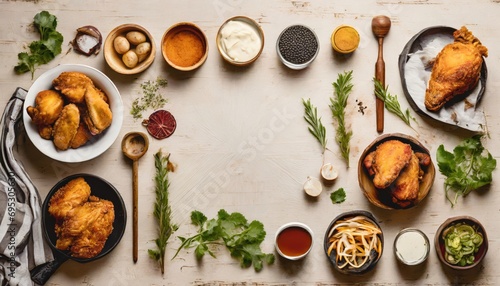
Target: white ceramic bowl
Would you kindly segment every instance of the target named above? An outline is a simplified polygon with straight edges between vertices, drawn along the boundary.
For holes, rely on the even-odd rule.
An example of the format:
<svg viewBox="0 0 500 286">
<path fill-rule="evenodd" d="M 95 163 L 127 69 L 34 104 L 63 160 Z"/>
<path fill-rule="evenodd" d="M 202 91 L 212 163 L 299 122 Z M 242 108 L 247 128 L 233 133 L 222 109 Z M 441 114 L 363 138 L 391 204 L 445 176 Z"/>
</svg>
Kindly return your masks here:
<svg viewBox="0 0 500 286">
<path fill-rule="evenodd" d="M 298 260 L 303 258 L 310 252 L 313 247 L 314 242 L 314 238 L 313 231 L 306 225 L 302 223 L 298 222 L 290 222 L 281 226 L 277 231 L 275 237 L 275 248 L 279 255 L 286 259 L 293 260 Z"/>
<path fill-rule="evenodd" d="M 108 149 L 115 141 L 121 129 L 123 120 L 123 104 L 120 93 L 112 81 L 102 72 L 90 66 L 75 64 L 64 64 L 53 68 L 47 71 L 37 78 L 28 91 L 24 104 L 23 111 L 23 122 L 28 136 L 38 150 L 47 156 L 55 160 L 63 162 L 72 163 L 83 162 L 94 158 L 100 155 Z M 52 141 L 41 138 L 39 134 L 36 126 L 32 121 L 26 110 L 27 106 L 34 106 L 36 96 L 40 91 L 52 88 L 52 81 L 62 73 L 67 71 L 80 72 L 91 78 L 96 87 L 104 91 L 108 97 L 111 110 L 113 114 L 111 126 L 86 144 L 76 149 L 70 149 L 62 151 L 56 149 Z"/>
</svg>

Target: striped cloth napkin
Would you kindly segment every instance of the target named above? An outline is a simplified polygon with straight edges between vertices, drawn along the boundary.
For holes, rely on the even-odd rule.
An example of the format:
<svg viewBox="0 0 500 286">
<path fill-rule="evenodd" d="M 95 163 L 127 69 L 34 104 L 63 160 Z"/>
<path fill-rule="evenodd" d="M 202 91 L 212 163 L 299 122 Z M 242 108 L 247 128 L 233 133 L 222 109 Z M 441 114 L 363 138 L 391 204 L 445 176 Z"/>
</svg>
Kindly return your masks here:
<svg viewBox="0 0 500 286">
<path fill-rule="evenodd" d="M 0 156 L 1 160 L 0 173 L 0 285 L 23 285 L 35 285 L 30 276 L 30 270 L 36 266 L 53 260 L 52 250 L 44 240 L 41 211 L 41 199 L 39 193 L 21 164 L 16 160 L 13 151 L 17 133 L 25 131 L 22 125 L 23 104 L 27 91 L 18 87 L 7 104 L 0 123 Z"/>
</svg>

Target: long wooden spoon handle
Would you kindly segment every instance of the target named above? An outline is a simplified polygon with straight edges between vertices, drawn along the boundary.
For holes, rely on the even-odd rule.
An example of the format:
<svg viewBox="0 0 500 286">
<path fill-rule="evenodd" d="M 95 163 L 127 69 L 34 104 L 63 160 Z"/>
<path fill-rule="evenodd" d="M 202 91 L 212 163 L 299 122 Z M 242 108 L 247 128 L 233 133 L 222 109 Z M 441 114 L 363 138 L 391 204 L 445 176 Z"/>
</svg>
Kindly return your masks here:
<svg viewBox="0 0 500 286">
<path fill-rule="evenodd" d="M 138 259 L 138 160 L 134 160 L 133 163 L 133 262 L 136 263 Z"/>
<path fill-rule="evenodd" d="M 383 59 L 383 38 L 379 37 L 378 40 L 379 49 L 378 53 L 378 57 L 375 66 L 375 77 L 385 88 L 385 63 Z M 376 96 L 376 120 L 377 132 L 383 132 L 384 128 L 384 102 Z"/>
</svg>

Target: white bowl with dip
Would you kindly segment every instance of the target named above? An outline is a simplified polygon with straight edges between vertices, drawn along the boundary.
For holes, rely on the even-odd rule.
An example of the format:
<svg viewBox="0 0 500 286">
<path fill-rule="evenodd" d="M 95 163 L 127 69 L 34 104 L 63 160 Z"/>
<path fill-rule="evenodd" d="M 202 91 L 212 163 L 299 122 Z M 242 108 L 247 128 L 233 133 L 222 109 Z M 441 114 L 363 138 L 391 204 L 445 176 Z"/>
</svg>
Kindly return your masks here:
<svg viewBox="0 0 500 286">
<path fill-rule="evenodd" d="M 417 229 L 411 228 L 407 228 L 400 231 L 397 235 L 394 241 L 394 253 L 397 259 L 402 263 L 406 265 L 418 265 L 425 261 L 429 255 L 430 247 L 429 240 L 427 236 L 421 231 Z"/>
<path fill-rule="evenodd" d="M 262 52 L 264 45 L 264 33 L 262 29 L 256 21 L 246 16 L 235 16 L 228 19 L 222 24 L 217 33 L 216 42 L 219 52 L 223 59 L 232 64 L 238 66 L 245 66 L 255 62 Z"/>
<path fill-rule="evenodd" d="M 281 257 L 291 260 L 298 260 L 304 258 L 311 250 L 313 246 L 313 233 L 311 229 L 306 225 L 302 223 L 298 222 L 291 222 L 283 225 L 277 230 L 275 238 L 275 246 L 276 250 Z"/>
</svg>

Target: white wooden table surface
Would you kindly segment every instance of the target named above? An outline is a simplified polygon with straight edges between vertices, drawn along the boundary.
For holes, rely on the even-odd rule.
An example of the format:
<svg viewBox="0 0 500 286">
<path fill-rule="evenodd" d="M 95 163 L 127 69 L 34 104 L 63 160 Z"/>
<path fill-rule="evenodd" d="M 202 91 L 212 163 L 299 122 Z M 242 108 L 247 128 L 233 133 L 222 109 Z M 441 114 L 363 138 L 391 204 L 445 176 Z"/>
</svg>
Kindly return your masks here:
<svg viewBox="0 0 500 286">
<path fill-rule="evenodd" d="M 481 105 L 485 112 L 490 133 L 484 144 L 498 160 L 500 153 L 499 81 L 500 33 L 498 27 L 499 1 L 490 0 L 368 1 L 242 1 L 235 0 L 183 1 L 108 1 L 2 0 L 0 4 L 0 104 L 2 111 L 16 87 L 29 88 L 33 81 L 29 74 L 17 75 L 12 69 L 17 63 L 17 55 L 38 35 L 29 27 L 35 14 L 45 9 L 58 17 L 58 29 L 64 36 L 63 52 L 53 61 L 36 69 L 35 78 L 54 66 L 65 63 L 87 64 L 101 70 L 113 80 L 121 93 L 125 107 L 123 127 L 119 136 L 110 149 L 99 157 L 84 163 L 70 164 L 53 161 L 39 152 L 27 138 L 16 151 L 43 198 L 56 182 L 68 175 L 83 172 L 99 175 L 112 183 L 119 190 L 127 205 L 129 218 L 125 235 L 115 250 L 103 259 L 88 264 L 66 261 L 46 285 L 334 285 L 352 283 L 387 285 L 411 284 L 420 285 L 444 285 L 464 282 L 479 285 L 495 285 L 500 283 L 500 247 L 498 222 L 500 207 L 497 183 L 500 179 L 498 171 L 494 172 L 493 184 L 488 191 L 471 194 L 452 208 L 444 196 L 443 177 L 438 171 L 432 190 L 423 203 L 410 210 L 398 211 L 383 210 L 371 205 L 362 194 L 357 182 L 357 162 L 363 149 L 376 138 L 374 99 L 372 81 L 377 53 L 377 43 L 370 29 L 372 17 L 381 14 L 390 16 L 393 25 L 384 43 L 384 56 L 386 64 L 386 83 L 392 93 L 398 95 L 403 109 L 409 106 L 404 96 L 398 70 L 398 56 L 409 39 L 424 28 L 437 25 L 466 26 L 489 48 L 487 89 Z M 274 252 L 273 238 L 278 226 L 291 221 L 307 223 L 315 233 L 313 251 L 303 260 L 295 263 L 278 259 L 257 274 L 252 268 L 243 270 L 224 248 L 216 249 L 217 259 L 207 256 L 197 263 L 193 251 L 182 250 L 176 259 L 170 260 L 181 241 L 172 236 L 168 245 L 165 275 L 161 275 L 156 263 L 148 257 L 147 249 L 154 248 L 156 225 L 152 214 L 154 197 L 153 184 L 154 169 L 153 154 L 161 148 L 171 153 L 171 160 L 179 166 L 171 176 L 171 198 L 174 220 L 181 225 L 175 235 L 191 236 L 197 230 L 190 223 L 189 216 L 192 210 L 199 210 L 213 218 L 221 208 L 264 222 L 267 235 L 262 247 L 264 252 Z M 415 268 L 401 267 L 392 253 L 392 244 L 397 231 L 407 227 L 420 228 L 432 240 L 439 225 L 450 216 L 470 215 L 480 220 L 488 231 L 490 250 L 478 274 L 463 277 L 450 274 L 441 267 L 433 246 L 427 263 Z M 179 125 L 173 136 L 163 141 L 152 139 L 148 153 L 140 160 L 139 231 L 139 260 L 135 265 L 132 260 L 132 163 L 121 154 L 120 142 L 125 132 L 146 130 L 129 113 L 132 101 L 139 96 L 141 82 L 159 77 L 168 78 L 168 87 L 162 91 L 169 101 L 165 108 L 172 111 Z M 379 221 L 385 234 L 385 251 L 375 270 L 359 277 L 344 276 L 332 269 L 323 251 L 322 239 L 327 226 L 334 217 L 342 212 L 356 209 L 369 210 Z M 86 57 L 67 50 L 77 28 L 86 25 L 95 25 L 105 37 L 115 27 L 124 23 L 136 23 L 149 29 L 158 47 L 155 63 L 143 73 L 132 76 L 119 75 L 108 67 L 102 54 Z M 245 15 L 257 20 L 265 32 L 265 48 L 259 59 L 248 68 L 237 68 L 224 63 L 215 46 L 215 34 L 224 20 L 235 15 Z M 189 20 L 200 26 L 208 36 L 210 49 L 206 63 L 194 73 L 181 73 L 170 69 L 161 56 L 159 43 L 164 32 L 171 24 Z M 307 176 L 317 176 L 322 159 L 319 145 L 307 131 L 301 98 L 309 98 L 318 108 L 329 134 L 328 159 L 340 167 L 339 179 L 316 200 L 308 199 L 301 188 Z M 320 40 L 320 52 L 313 64 L 305 70 L 293 71 L 281 64 L 275 50 L 277 35 L 290 24 L 304 24 L 314 29 Z M 354 132 L 351 145 L 351 168 L 346 168 L 333 138 L 334 131 L 328 106 L 336 74 L 353 69 L 354 89 L 348 103 L 346 120 Z M 386 110 L 385 133 L 401 132 L 418 138 L 431 152 L 435 164 L 435 151 L 442 143 L 449 151 L 461 140 L 473 134 L 419 116 L 412 110 L 418 122 L 414 131 Z M 361 35 L 360 47 L 351 57 L 335 56 L 329 42 L 332 31 L 341 24 L 353 25 Z M 347 199 L 343 204 L 333 205 L 328 195 L 341 186 L 347 191 Z M 358 111 L 357 101 L 367 106 L 364 115 Z"/>
</svg>

